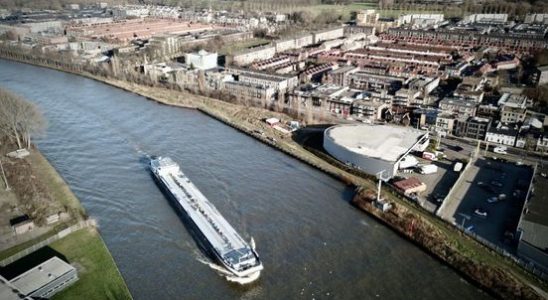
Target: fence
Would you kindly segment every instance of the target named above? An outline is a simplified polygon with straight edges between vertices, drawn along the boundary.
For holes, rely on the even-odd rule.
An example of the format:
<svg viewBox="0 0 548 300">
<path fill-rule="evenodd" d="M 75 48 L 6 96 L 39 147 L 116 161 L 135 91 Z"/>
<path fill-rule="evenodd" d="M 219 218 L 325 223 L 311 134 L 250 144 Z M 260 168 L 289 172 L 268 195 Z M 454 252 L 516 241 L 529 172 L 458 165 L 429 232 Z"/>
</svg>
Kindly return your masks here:
<svg viewBox="0 0 548 300">
<path fill-rule="evenodd" d="M 505 249 L 493 243 L 471 231 L 467 230 L 459 225 L 454 226 L 461 231 L 485 246 L 493 250 L 507 258 L 531 273 L 537 276 L 543 280 L 548 282 L 548 273 L 538 267 L 532 262 L 528 260 L 520 258 L 509 252 Z"/>
<path fill-rule="evenodd" d="M 0 267 L 4 267 L 35 251 L 52 243 L 70 234 L 71 233 L 87 227 L 95 227 L 95 221 L 90 219 L 91 220 L 81 221 L 58 232 L 52 236 L 29 247 L 20 251 L 13 255 L 1 261 L 0 262 Z"/>
</svg>

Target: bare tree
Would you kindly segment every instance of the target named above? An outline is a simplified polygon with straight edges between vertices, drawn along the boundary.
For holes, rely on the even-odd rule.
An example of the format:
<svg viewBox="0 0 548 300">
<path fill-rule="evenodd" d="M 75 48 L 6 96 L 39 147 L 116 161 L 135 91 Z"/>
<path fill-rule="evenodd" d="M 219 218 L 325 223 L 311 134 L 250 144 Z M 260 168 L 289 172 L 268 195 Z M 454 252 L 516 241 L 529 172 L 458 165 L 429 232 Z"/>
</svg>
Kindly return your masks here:
<svg viewBox="0 0 548 300">
<path fill-rule="evenodd" d="M 0 88 L 0 137 L 6 137 L 11 141 L 16 143 L 19 149 L 23 148 L 24 143 L 29 149 L 31 142 L 31 136 L 41 132 L 45 126 L 45 121 L 39 109 L 33 104 L 28 102 L 22 98 L 7 91 Z"/>
</svg>

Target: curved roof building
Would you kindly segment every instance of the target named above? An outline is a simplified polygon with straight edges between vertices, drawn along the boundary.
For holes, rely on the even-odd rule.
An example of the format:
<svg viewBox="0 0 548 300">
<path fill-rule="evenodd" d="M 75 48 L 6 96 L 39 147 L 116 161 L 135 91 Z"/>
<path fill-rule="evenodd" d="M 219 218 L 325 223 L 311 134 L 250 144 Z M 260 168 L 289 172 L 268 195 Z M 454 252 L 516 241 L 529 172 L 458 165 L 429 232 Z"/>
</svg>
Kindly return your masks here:
<svg viewBox="0 0 548 300">
<path fill-rule="evenodd" d="M 384 125 L 376 125 L 355 124 L 351 125 L 338 125 L 328 128 L 324 133 L 324 138 L 323 145 L 325 150 L 334 157 L 340 161 L 351 165 L 369 174 L 374 175 L 385 170 L 383 177 L 393 177 L 396 173 L 399 163 L 403 157 L 413 150 L 422 151 L 428 146 L 429 138 L 427 132 L 408 127 L 400 127 Z"/>
</svg>

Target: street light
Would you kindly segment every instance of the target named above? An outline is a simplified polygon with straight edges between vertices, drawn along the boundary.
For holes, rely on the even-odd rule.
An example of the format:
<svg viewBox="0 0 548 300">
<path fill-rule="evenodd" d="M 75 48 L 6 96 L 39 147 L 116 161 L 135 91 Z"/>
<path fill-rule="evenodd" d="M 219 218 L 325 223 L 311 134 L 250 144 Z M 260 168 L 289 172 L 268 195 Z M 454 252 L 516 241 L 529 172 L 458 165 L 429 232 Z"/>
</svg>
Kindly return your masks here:
<svg viewBox="0 0 548 300">
<path fill-rule="evenodd" d="M 390 179 L 390 177 L 387 177 L 383 178 L 382 174 L 386 172 L 385 168 L 384 170 L 380 171 L 381 172 L 376 173 L 378 180 L 379 178 L 378 184 L 377 197 L 377 201 L 378 203 L 381 199 L 380 197 L 381 195 L 381 185 L 383 180 L 386 181 Z"/>
<path fill-rule="evenodd" d="M 466 214 L 462 213 L 459 213 L 459 214 L 462 218 L 461 228 L 464 230 L 465 230 L 464 225 L 465 225 L 465 221 L 470 220 L 470 216 Z"/>
</svg>

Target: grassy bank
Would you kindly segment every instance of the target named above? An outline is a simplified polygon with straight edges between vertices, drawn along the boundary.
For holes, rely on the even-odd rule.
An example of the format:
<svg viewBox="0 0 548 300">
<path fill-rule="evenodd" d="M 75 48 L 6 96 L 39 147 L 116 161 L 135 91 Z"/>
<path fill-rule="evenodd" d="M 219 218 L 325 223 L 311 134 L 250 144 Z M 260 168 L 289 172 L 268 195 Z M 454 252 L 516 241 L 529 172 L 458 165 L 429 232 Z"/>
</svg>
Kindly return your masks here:
<svg viewBox="0 0 548 300">
<path fill-rule="evenodd" d="M 20 273 L 44 260 L 34 261 L 30 258 L 52 249 L 56 251 L 70 263 L 77 268 L 80 280 L 72 286 L 55 296 L 55 299 L 132 299 L 129 291 L 111 255 L 96 229 L 91 226 L 72 233 L 41 248 L 18 260 L 0 271 L 9 270 L 11 265 L 24 265 Z M 59 222 L 54 226 L 45 227 L 45 233 L 6 249 L 0 252 L 0 259 L 4 259 L 30 247 L 55 235 L 62 230 L 87 218 L 84 208 L 64 180 L 42 154 L 36 149 L 31 149 L 31 154 L 23 160 L 18 160 L 7 169 L 13 173 L 24 167 L 26 171 L 23 175 L 34 179 L 25 181 L 26 188 L 35 189 L 37 184 L 44 191 L 43 195 L 47 196 L 55 207 L 59 207 L 69 214 L 69 218 Z M 18 195 L 13 192 L 2 192 L 0 196 L 5 197 Z M 17 183 L 13 188 L 20 188 Z M 34 262 L 29 265 L 29 259 Z M 23 252 L 25 256 L 28 252 Z"/>
<path fill-rule="evenodd" d="M 56 295 L 53 299 L 131 299 L 130 293 L 111 255 L 99 234 L 94 228 L 86 228 L 73 233 L 64 238 L 48 246 L 67 257 L 68 262 L 77 267 L 79 279 L 74 285 Z M 70 209 L 75 219 L 82 219 L 86 217 L 85 210 L 77 198 L 63 179 L 41 153 L 36 148 L 29 158 L 35 175 L 41 178 L 47 183 L 48 189 L 52 196 Z"/>
<path fill-rule="evenodd" d="M 79 201 L 63 179 L 45 157 L 36 149 L 34 149 L 29 157 L 27 158 L 32 167 L 34 175 L 45 180 L 42 181 L 47 185 L 48 192 L 54 200 L 55 199 L 69 211 L 73 217 L 75 222 L 86 218 L 85 210 Z"/>
<path fill-rule="evenodd" d="M 111 255 L 96 229 L 88 227 L 72 233 L 65 237 L 50 244 L 46 248 L 51 248 L 66 258 L 68 262 L 77 268 L 80 279 L 77 283 L 55 296 L 54 299 L 132 299 L 129 291 Z M 46 183 L 50 192 L 55 198 L 72 211 L 77 213 L 70 221 L 59 224 L 45 234 L 38 237 L 5 250 L 0 253 L 0 258 L 4 259 L 12 255 L 52 236 L 69 225 L 83 219 L 85 215 L 83 207 L 62 178 L 41 154 L 37 150 L 33 150 L 31 155 L 28 159 L 32 166 L 35 175 Z"/>
<path fill-rule="evenodd" d="M 91 300 L 96 299 L 131 299 L 130 293 L 109 252 L 99 234 L 94 228 L 89 228 L 77 231 L 66 237 L 51 244 L 50 247 L 59 253 L 63 253 L 70 263 L 76 266 L 78 272 L 79 280 L 73 285 L 53 297 L 54 300 L 75 299 L 87 299 Z"/>
</svg>

